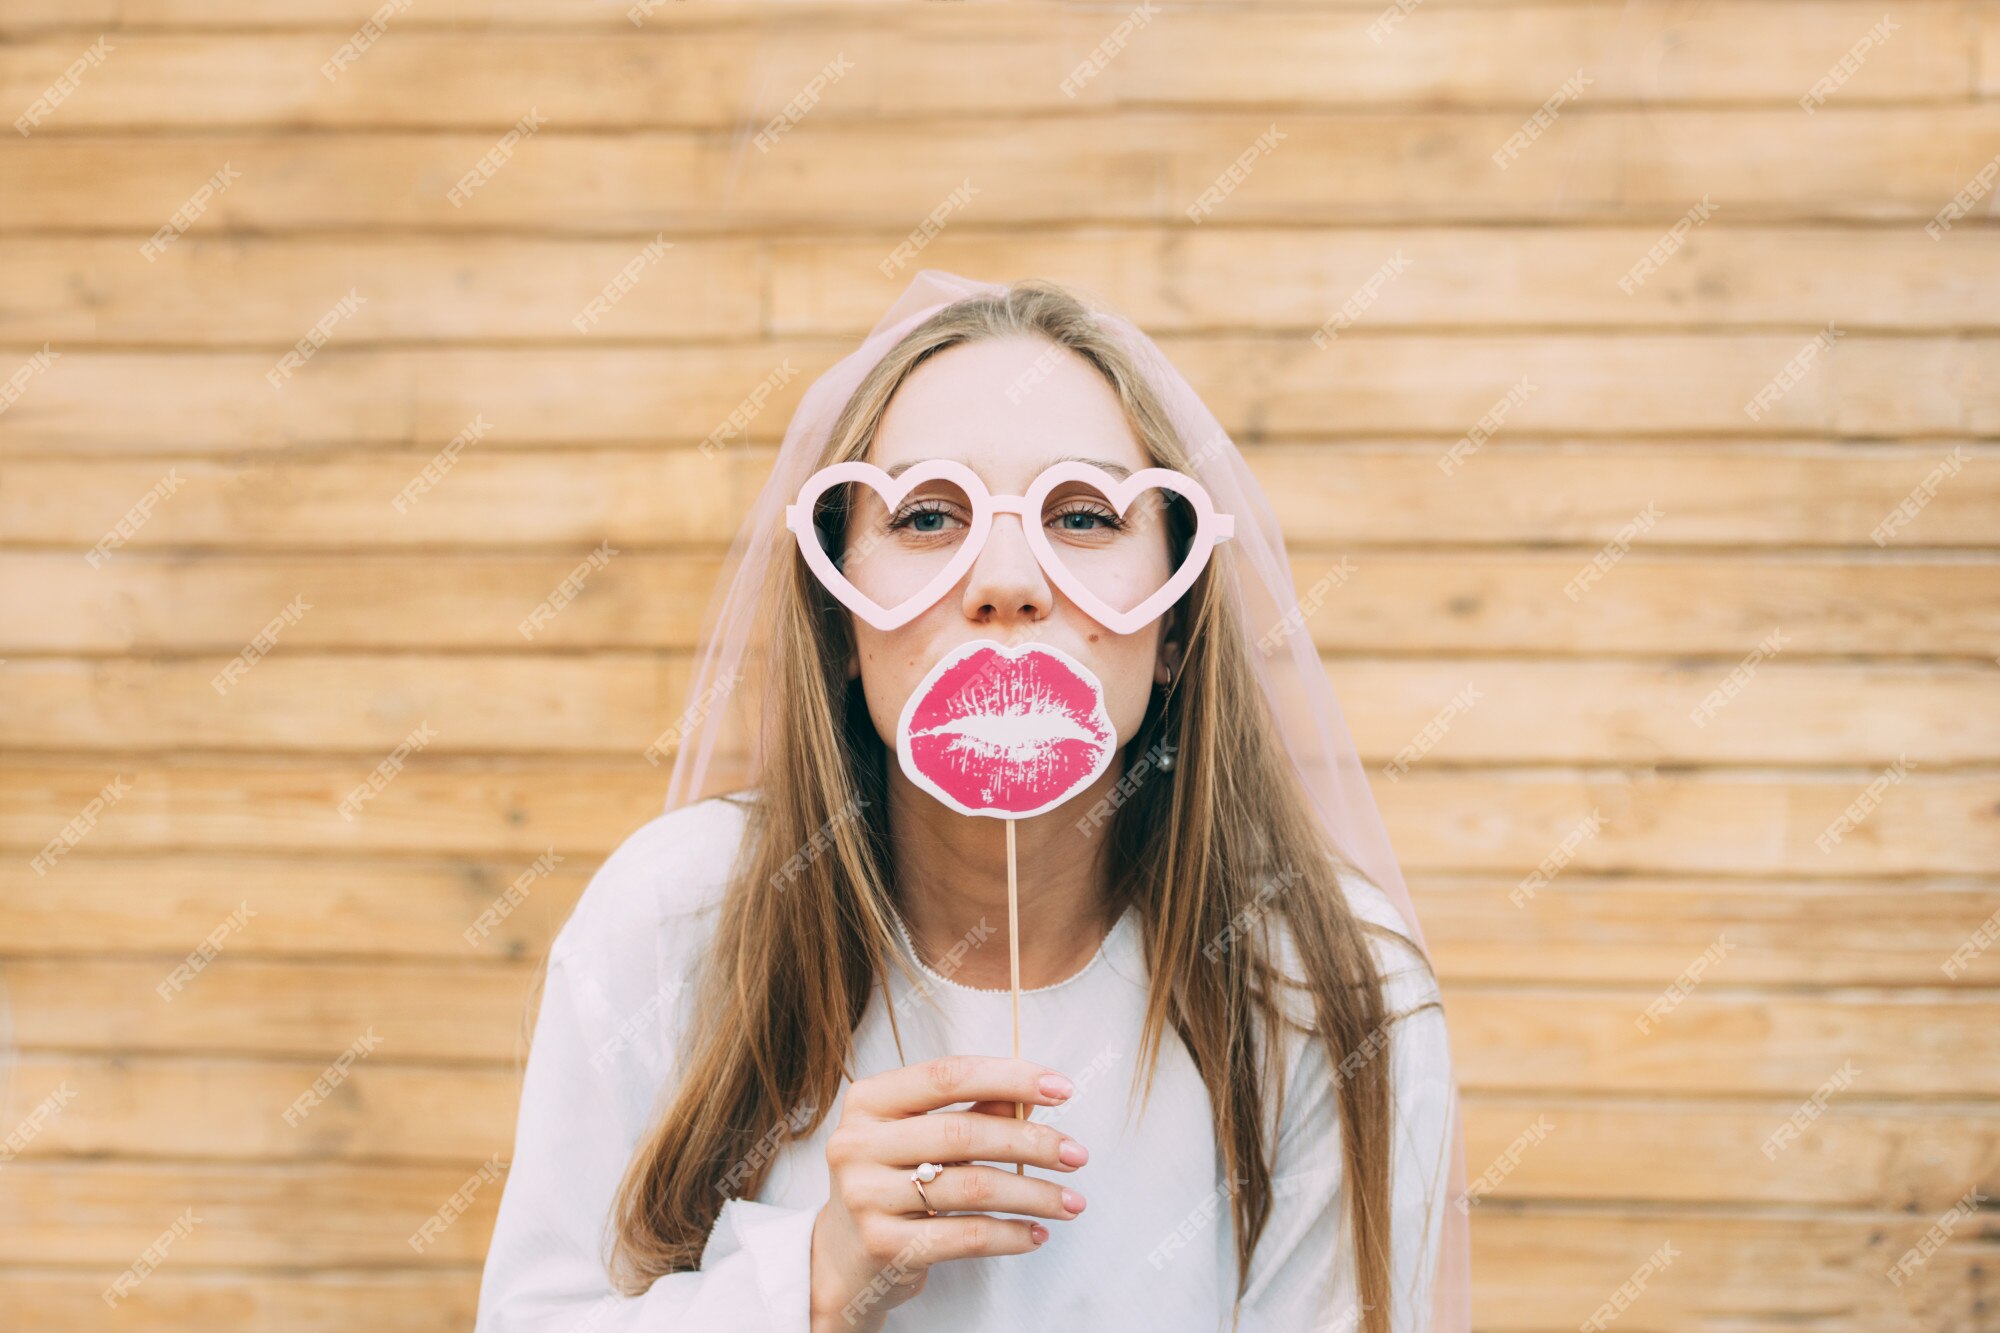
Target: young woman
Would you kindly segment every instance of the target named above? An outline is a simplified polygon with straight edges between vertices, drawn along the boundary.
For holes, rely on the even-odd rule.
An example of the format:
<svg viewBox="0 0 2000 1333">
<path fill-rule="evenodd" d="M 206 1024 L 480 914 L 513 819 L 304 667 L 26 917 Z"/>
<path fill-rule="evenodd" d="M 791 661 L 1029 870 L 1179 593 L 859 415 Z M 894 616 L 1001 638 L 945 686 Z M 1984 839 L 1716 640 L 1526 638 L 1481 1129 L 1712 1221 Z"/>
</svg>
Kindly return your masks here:
<svg viewBox="0 0 2000 1333">
<path fill-rule="evenodd" d="M 1468 1328 L 1462 1151 L 1444 1017 L 1408 896 L 1303 619 L 1277 524 L 1230 439 L 1145 335 L 1052 283 L 980 284 L 926 269 L 863 345 L 806 393 L 766 488 L 732 551 L 687 715 L 662 742 L 679 746 L 668 811 L 631 835 L 597 872 L 553 945 L 526 1074 L 515 1152 L 480 1290 L 481 1332 L 1099 1329 L 1463 1333 Z M 974 639 L 1058 648 L 1098 678 L 1117 758 L 1071 800 L 1017 822 L 1020 1057 L 1014 1058 L 1006 851 L 998 820 L 966 817 L 915 784 L 897 760 L 898 718 L 934 663 Z M 693 800 L 739 700 L 762 701 L 747 731 L 748 787 Z M 1147 623 L 1114 631 L 1083 608 L 1133 612 L 1185 562 L 1201 566 L 1183 592 Z M 1235 537 L 1215 546 L 1193 491 L 1233 518 Z M 1148 467 L 1179 474 L 1141 499 L 1116 483 Z M 858 460 L 873 480 L 825 485 L 822 469 Z M 1102 484 L 1046 476 L 1063 459 L 1083 460 Z M 1006 748 L 968 723 L 953 744 Z"/>
</svg>

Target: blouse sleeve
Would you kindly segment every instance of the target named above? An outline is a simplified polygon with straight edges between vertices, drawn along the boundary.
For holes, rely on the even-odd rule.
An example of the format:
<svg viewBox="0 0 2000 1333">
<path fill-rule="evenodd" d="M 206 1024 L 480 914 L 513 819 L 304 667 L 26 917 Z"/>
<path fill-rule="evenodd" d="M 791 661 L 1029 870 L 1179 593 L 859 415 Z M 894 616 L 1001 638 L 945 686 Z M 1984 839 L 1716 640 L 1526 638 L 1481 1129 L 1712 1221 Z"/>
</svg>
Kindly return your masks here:
<svg viewBox="0 0 2000 1333">
<path fill-rule="evenodd" d="M 1341 1159 L 1338 1094 L 1319 1035 L 1297 1036 L 1279 1140 L 1272 1213 L 1255 1252 L 1242 1306 L 1242 1333 L 1311 1330 L 1315 1333 L 1354 1333 L 1361 1319 Z M 1430 1324 L 1432 1290 L 1448 1193 L 1452 1079 L 1449 1041 L 1437 983 L 1415 949 L 1401 941 L 1376 940 L 1375 955 L 1384 976 L 1384 1000 L 1391 1018 L 1384 1047 L 1367 1045 L 1348 1059 L 1387 1058 L 1391 1071 L 1390 1191 L 1390 1329 L 1395 1333 L 1422 1333 Z"/>
<path fill-rule="evenodd" d="M 660 916 L 650 877 L 689 868 L 685 845 L 677 857 L 662 824 L 675 822 L 678 812 L 657 818 L 621 846 L 597 873 L 553 946 L 524 1078 L 514 1149 L 482 1277 L 476 1333 L 809 1333 L 810 1245 L 817 1208 L 789 1208 L 734 1198 L 724 1205 L 707 1239 L 698 1271 L 664 1275 L 636 1298 L 613 1291 L 605 1263 L 613 1197 L 664 1083 L 675 999 L 685 987 L 678 972 L 663 986 L 658 961 L 674 954 L 655 947 L 656 932 L 688 923 Z"/>
</svg>

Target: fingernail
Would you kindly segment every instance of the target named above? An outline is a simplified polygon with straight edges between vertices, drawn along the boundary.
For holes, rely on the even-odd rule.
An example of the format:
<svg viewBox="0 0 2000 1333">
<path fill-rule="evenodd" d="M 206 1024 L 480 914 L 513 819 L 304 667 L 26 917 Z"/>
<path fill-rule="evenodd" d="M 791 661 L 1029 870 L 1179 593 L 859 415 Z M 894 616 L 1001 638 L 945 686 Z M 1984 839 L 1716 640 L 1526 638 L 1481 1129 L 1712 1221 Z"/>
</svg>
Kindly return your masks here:
<svg viewBox="0 0 2000 1333">
<path fill-rule="evenodd" d="M 1041 1077 L 1039 1085 L 1042 1094 L 1053 1099 L 1065 1099 L 1072 1095 L 1074 1089 L 1071 1081 L 1061 1075 L 1049 1074 Z"/>
<path fill-rule="evenodd" d="M 1048 1229 L 1039 1224 L 1032 1224 L 1030 1229 L 1031 1239 L 1034 1244 L 1039 1245 L 1045 1242 L 1050 1234 Z"/>
<path fill-rule="evenodd" d="M 1086 1206 L 1086 1201 L 1081 1194 L 1071 1189 L 1066 1188 L 1061 1191 L 1061 1196 L 1065 1209 L 1072 1213 L 1080 1213 Z"/>
<path fill-rule="evenodd" d="M 1088 1152 L 1081 1143 L 1073 1139 L 1065 1139 L 1059 1149 L 1059 1157 L 1066 1164 L 1072 1166 L 1082 1166 L 1088 1159 Z"/>
</svg>

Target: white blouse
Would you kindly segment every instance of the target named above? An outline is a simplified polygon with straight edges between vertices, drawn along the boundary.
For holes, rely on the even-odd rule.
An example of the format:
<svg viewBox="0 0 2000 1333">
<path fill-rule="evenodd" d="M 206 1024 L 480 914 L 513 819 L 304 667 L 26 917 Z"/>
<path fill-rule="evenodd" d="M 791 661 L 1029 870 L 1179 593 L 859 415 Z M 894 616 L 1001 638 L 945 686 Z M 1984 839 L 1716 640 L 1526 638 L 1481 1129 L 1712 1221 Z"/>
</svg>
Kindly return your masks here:
<svg viewBox="0 0 2000 1333">
<path fill-rule="evenodd" d="M 771 1134 L 773 1165 L 755 1199 L 732 1199 L 721 1208 L 696 1271 L 661 1276 L 637 1298 L 613 1293 L 605 1267 L 612 1196 L 656 1106 L 665 1104 L 693 966 L 706 946 L 747 815 L 734 798 L 711 798 L 656 817 L 629 836 L 595 874 L 554 943 L 525 1074 L 514 1153 L 481 1282 L 477 1333 L 807 1333 L 812 1224 L 831 1189 L 824 1151 L 848 1083 L 812 1137 L 794 1144 Z M 1046 1327 L 1208 1333 L 1229 1329 L 1236 1268 L 1229 1190 L 1206 1091 L 1171 1024 L 1164 1030 L 1158 1077 L 1143 1116 L 1128 1126 L 1128 1099 L 1148 992 L 1138 919 L 1128 909 L 1086 966 L 1065 980 L 1020 994 L 1021 1054 L 1071 1077 L 1078 1091 L 1062 1106 L 1029 1109 L 1087 1145 L 1089 1162 L 1061 1178 L 1087 1196 L 1087 1210 L 1073 1221 L 1043 1220 L 1052 1236 L 1036 1252 L 938 1262 L 921 1293 L 887 1314 L 884 1329 L 1003 1333 Z M 1338 1100 L 1319 1041 L 1287 1032 L 1287 1082 L 1281 1123 L 1267 1097 L 1267 1146 L 1276 1127 L 1273 1210 L 1254 1255 L 1239 1327 L 1247 1333 L 1349 1333 L 1359 1325 L 1339 1149 Z M 1437 992 L 1414 948 L 1371 936 L 1394 1021 L 1383 1051 L 1393 1070 L 1391 1324 L 1398 1333 L 1426 1328 L 1448 1179 L 1449 1044 Z M 944 1054 L 1012 1054 L 1011 993 L 964 986 L 926 967 L 902 942 L 922 985 L 890 971 L 906 1059 L 899 1059 L 878 985 L 854 1037 L 855 1067 L 863 1077 Z M 1359 916 L 1401 930 L 1398 915 L 1379 890 L 1356 879 L 1342 882 Z M 991 938 L 1005 947 L 1004 911 Z"/>
</svg>

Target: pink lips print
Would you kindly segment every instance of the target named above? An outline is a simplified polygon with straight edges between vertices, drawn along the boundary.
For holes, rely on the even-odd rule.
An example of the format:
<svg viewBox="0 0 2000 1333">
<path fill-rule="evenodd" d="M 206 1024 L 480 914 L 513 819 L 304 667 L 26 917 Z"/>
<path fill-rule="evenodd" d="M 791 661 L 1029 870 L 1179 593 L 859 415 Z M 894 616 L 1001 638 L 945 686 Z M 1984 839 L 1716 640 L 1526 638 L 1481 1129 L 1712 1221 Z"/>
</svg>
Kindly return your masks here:
<svg viewBox="0 0 2000 1333">
<path fill-rule="evenodd" d="M 1054 647 L 1030 644 L 1013 650 L 991 640 L 973 640 L 950 652 L 927 673 L 906 702 L 898 724 L 898 759 L 912 781 L 961 814 L 1022 818 L 1050 810 L 1093 782 L 1109 766 L 1116 741 L 1097 678 L 1081 663 Z"/>
</svg>

